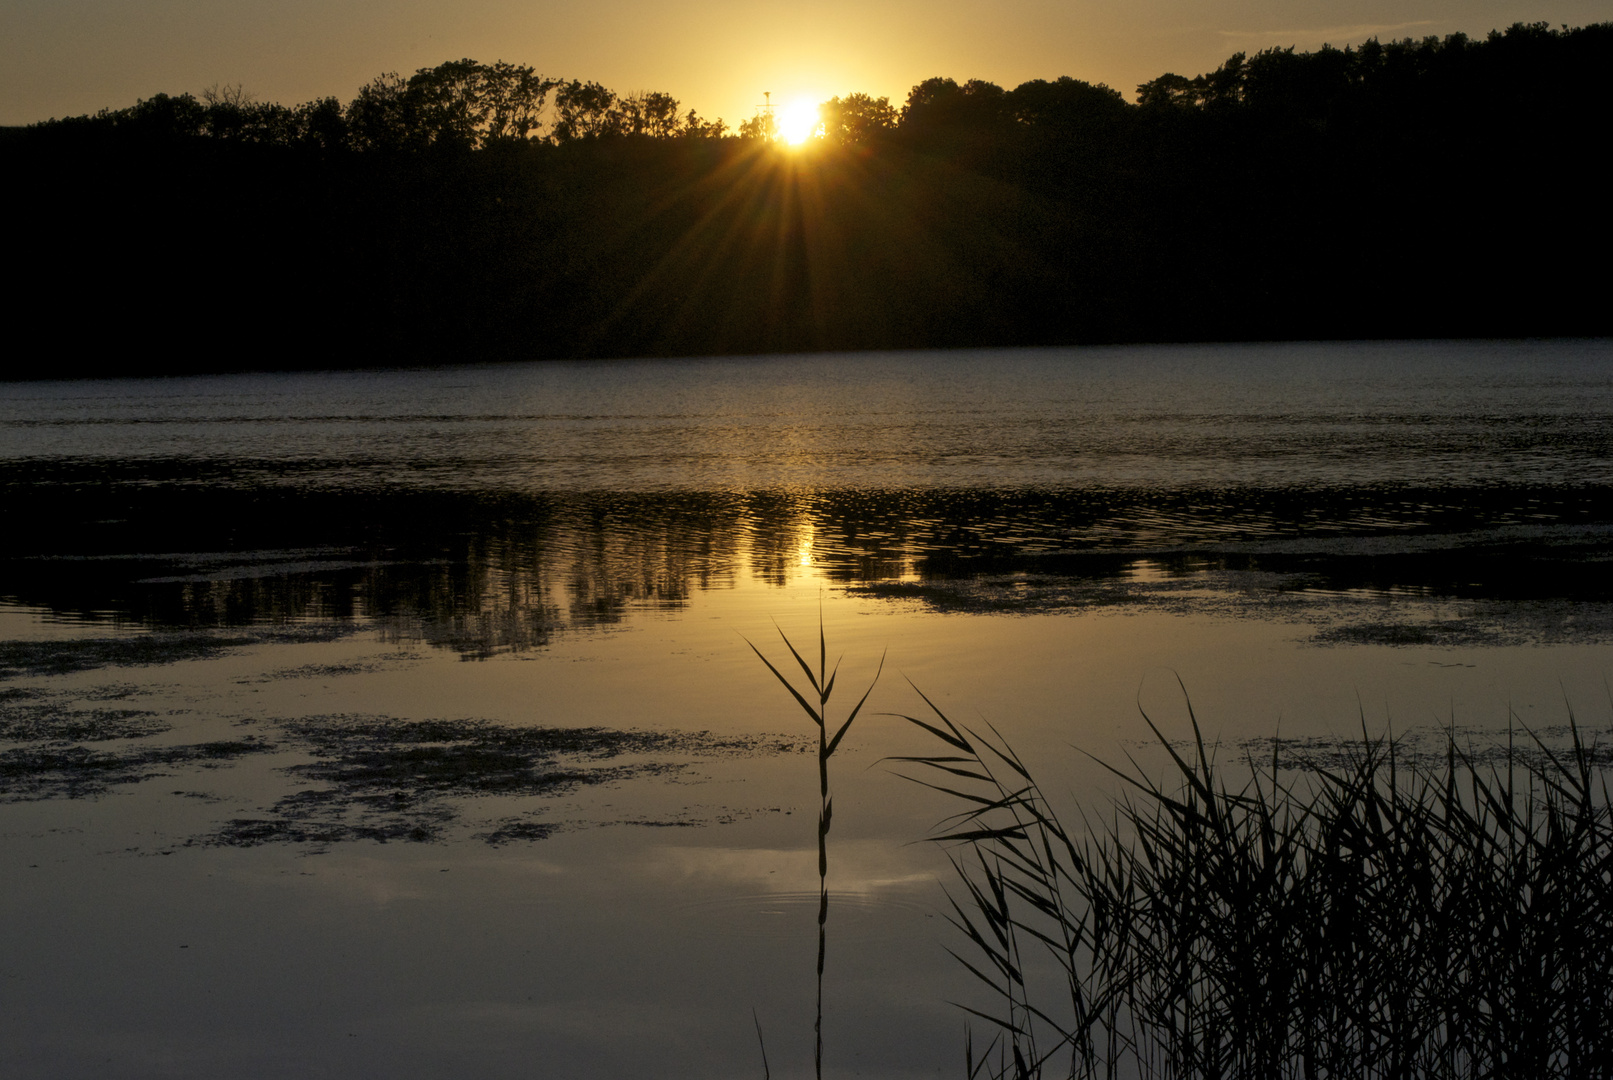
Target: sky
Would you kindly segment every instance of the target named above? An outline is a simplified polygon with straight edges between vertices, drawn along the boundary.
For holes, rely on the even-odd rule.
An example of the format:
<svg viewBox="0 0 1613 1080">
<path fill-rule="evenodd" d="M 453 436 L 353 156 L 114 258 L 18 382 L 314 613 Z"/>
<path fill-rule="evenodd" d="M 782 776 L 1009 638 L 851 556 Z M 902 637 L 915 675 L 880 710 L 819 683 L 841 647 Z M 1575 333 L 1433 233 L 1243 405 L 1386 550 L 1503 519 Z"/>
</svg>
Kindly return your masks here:
<svg viewBox="0 0 1613 1080">
<path fill-rule="evenodd" d="M 529 64 L 545 75 L 597 81 L 621 93 L 655 89 L 731 126 L 752 116 L 768 91 L 776 103 L 862 91 L 902 103 L 910 87 L 927 77 L 982 78 L 1010 88 L 1029 79 L 1068 76 L 1111 85 L 1133 100 L 1136 86 L 1167 71 L 1190 76 L 1212 69 L 1233 52 L 1292 46 L 1305 50 L 1331 44 L 1465 32 L 1474 36 L 1521 21 L 1575 26 L 1613 20 L 1613 0 L 795 0 L 720 0 L 682 5 L 653 0 L 0 0 L 0 124 L 12 125 L 130 105 L 139 98 L 239 84 L 258 100 L 292 104 L 328 95 L 348 101 L 360 86 L 384 71 L 404 73 L 459 58 Z"/>
</svg>

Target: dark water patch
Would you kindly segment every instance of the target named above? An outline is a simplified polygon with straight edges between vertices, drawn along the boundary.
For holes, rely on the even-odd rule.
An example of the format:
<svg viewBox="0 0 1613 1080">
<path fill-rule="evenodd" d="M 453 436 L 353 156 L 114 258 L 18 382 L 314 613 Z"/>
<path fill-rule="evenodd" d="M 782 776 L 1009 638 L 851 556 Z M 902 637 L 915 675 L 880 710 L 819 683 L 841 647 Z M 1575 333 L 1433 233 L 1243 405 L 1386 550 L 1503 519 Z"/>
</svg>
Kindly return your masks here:
<svg viewBox="0 0 1613 1080">
<path fill-rule="evenodd" d="M 682 773 L 702 758 L 805 752 L 806 742 L 789 736 L 715 736 L 705 732 L 658 732 L 587 728 L 510 727 L 483 720 L 407 720 L 385 717 L 340 715 L 303 718 L 281 725 L 289 744 L 310 754 L 313 760 L 284 767 L 285 775 L 312 785 L 284 796 L 257 817 L 235 819 L 196 843 L 247 846 L 281 842 L 322 844 L 350 840 L 427 842 L 449 838 L 449 829 L 468 815 L 476 797 L 551 799 L 583 787 Z M 476 836 L 493 845 L 550 835 L 551 823 L 537 830 L 515 827 L 528 819 L 509 818 Z"/>
<path fill-rule="evenodd" d="M 633 753 L 679 753 L 707 756 L 798 751 L 806 744 L 789 736 L 765 735 L 715 736 L 708 732 L 646 731 L 603 728 L 563 728 L 508 726 L 481 719 L 415 720 L 339 714 L 301 718 L 283 723 L 282 728 L 333 761 L 359 761 L 372 752 L 421 753 L 420 762 L 457 762 L 457 757 L 439 758 L 429 751 L 452 747 L 477 756 L 465 759 L 466 768 L 423 766 L 422 774 L 436 777 L 449 784 L 486 775 L 486 765 L 511 767 L 564 756 L 587 760 L 603 760 Z"/>
<path fill-rule="evenodd" d="M 1158 552 L 1147 559 L 1122 561 L 1112 574 L 1102 577 L 1028 573 L 866 584 L 847 588 L 849 594 L 913 602 L 937 613 L 1039 615 L 1086 611 L 1155 611 L 1288 621 L 1325 616 L 1324 608 L 1337 601 L 1304 595 L 1297 588 L 1306 580 L 1302 575 L 1267 572 L 1248 560 L 1198 556 L 1176 557 Z"/>
<path fill-rule="evenodd" d="M 1415 623 L 1367 622 L 1329 628 L 1318 632 L 1313 639 L 1318 644 L 1339 644 L 1438 647 L 1492 646 L 1505 643 L 1503 636 L 1493 628 L 1486 628 L 1464 620 Z"/>
<path fill-rule="evenodd" d="M 135 634 L 124 637 L 34 641 L 0 641 L 0 679 L 28 676 L 62 675 L 108 667 L 145 667 L 216 657 L 231 649 L 262 644 L 326 643 L 357 631 L 357 626 L 311 625 L 306 626 L 261 627 L 228 634 L 214 632 Z"/>
<path fill-rule="evenodd" d="M 599 824 L 655 828 L 698 828 L 714 825 L 728 825 L 738 821 L 751 819 L 770 810 L 764 808 L 720 806 L 708 809 L 704 815 L 696 815 L 692 809 L 686 816 L 667 818 L 627 818 L 601 822 Z"/>
<path fill-rule="evenodd" d="M 0 679 L 19 676 L 58 675 L 106 667 L 153 666 L 186 660 L 211 658 L 231 648 L 255 643 L 256 637 L 241 635 L 222 636 L 179 634 L 133 635 L 123 638 L 52 641 L 0 641 Z"/>
<path fill-rule="evenodd" d="M 216 767 L 249 755 L 275 750 L 275 746 L 253 736 L 240 739 L 170 747 L 136 747 L 127 749 L 95 751 L 79 745 L 63 747 L 29 747 L 0 751 L 0 801 L 11 802 L 101 796 L 114 788 L 170 774 L 171 769 Z"/>
<path fill-rule="evenodd" d="M 509 842 L 545 840 L 561 828 L 557 823 L 517 819 L 512 819 L 501 823 L 493 830 L 476 834 L 476 838 L 482 840 L 490 846 L 499 847 Z"/>
<path fill-rule="evenodd" d="M 195 842 L 216 846 L 253 847 L 273 843 L 290 843 L 326 846 L 335 843 L 358 841 L 386 842 L 401 841 L 422 843 L 442 840 L 445 826 L 455 815 L 446 809 L 436 808 L 381 816 L 359 823 L 333 820 L 313 812 L 300 815 L 282 812 L 271 818 L 233 818 L 211 836 Z"/>
<path fill-rule="evenodd" d="M 692 820 L 632 818 L 613 823 L 618 824 L 657 828 L 681 828 L 700 827 L 706 823 L 702 821 Z"/>
<path fill-rule="evenodd" d="M 688 774 L 701 760 L 808 751 L 805 739 L 782 735 L 717 736 L 707 732 L 626 731 L 601 728 L 512 727 L 483 720 L 409 720 L 380 716 L 313 716 L 275 723 L 274 741 L 257 735 L 190 745 L 97 748 L 84 744 L 146 739 L 170 727 L 156 712 L 131 709 L 62 709 L 30 692 L 0 704 L 0 738 L 29 744 L 0 751 L 0 802 L 99 797 L 118 788 L 271 751 L 303 758 L 278 769 L 296 787 L 253 816 L 234 817 L 190 843 L 252 846 L 269 843 L 325 844 L 352 840 L 424 842 L 446 839 L 461 820 L 476 824 L 478 799 L 551 799 L 585 786 Z M 548 832 L 495 827 L 475 835 L 491 843 L 540 838 Z M 171 796 L 216 804 L 220 796 L 178 787 Z M 264 723 L 246 718 L 237 725 Z"/>
<path fill-rule="evenodd" d="M 270 677 L 277 679 L 298 679 L 331 678 L 359 674 L 370 674 L 387 670 L 396 665 L 390 662 L 376 661 L 336 664 L 312 664 L 290 669 L 282 669 L 271 673 Z"/>
<path fill-rule="evenodd" d="M 285 553 L 271 552 L 221 553 L 232 565 L 210 570 L 137 579 L 134 583 L 138 585 L 205 584 L 305 575 L 322 574 L 359 569 L 371 569 L 381 564 L 375 560 L 287 557 Z M 197 561 L 217 561 L 204 558 Z M 191 555 L 186 561 L 197 558 Z"/>
<path fill-rule="evenodd" d="M 552 759 L 553 751 L 512 745 L 506 740 L 467 735 L 453 741 L 421 745 L 416 742 L 390 743 L 383 737 L 370 739 L 360 746 L 356 740 L 346 741 L 329 759 L 294 768 L 294 773 L 307 779 L 334 784 L 349 793 L 367 791 L 389 800 L 413 801 L 435 793 L 510 793 L 551 794 L 556 790 L 615 777 L 602 772 L 542 767 Z"/>
<path fill-rule="evenodd" d="M 395 658 L 344 663 L 302 665 L 294 668 L 279 669 L 256 677 L 236 680 L 237 685 L 269 683 L 285 680 L 305 680 L 338 678 L 352 675 L 373 674 L 393 670 L 402 662 L 412 661 L 416 657 L 406 655 Z"/>
<path fill-rule="evenodd" d="M 1450 535 L 1372 543 L 1357 541 L 1337 549 L 1263 553 L 1255 558 L 1262 568 L 1293 575 L 1292 588 L 1424 596 L 1494 603 L 1527 603 L 1548 600 L 1570 600 L 1580 603 L 1613 603 L 1613 532 L 1600 528 L 1498 531 L 1481 537 Z"/>
<path fill-rule="evenodd" d="M 1579 553 L 1527 543 L 1471 553 L 1444 539 L 1420 554 L 1340 551 L 1340 544 L 1313 545 L 1304 551 L 1155 551 L 1141 557 L 1055 557 L 1037 560 L 1037 566 L 1059 565 L 1070 573 L 1023 571 L 862 583 L 847 586 L 848 594 L 914 604 L 941 614 L 1047 615 L 1086 611 L 1157 612 L 1275 622 L 1308 627 L 1311 644 L 1457 647 L 1613 643 L 1613 564 L 1600 553 Z"/>
<path fill-rule="evenodd" d="M 600 825 L 674 829 L 707 827 L 713 825 L 726 825 L 772 813 L 789 813 L 778 807 L 732 806 L 723 805 L 719 806 L 686 806 L 682 814 L 672 816 L 624 818 L 595 822 Z"/>
<path fill-rule="evenodd" d="M 87 701 L 120 701 L 152 693 L 152 688 L 148 686 L 139 686 L 132 684 L 107 684 L 100 686 L 88 688 L 75 694 L 77 698 Z"/>
<path fill-rule="evenodd" d="M 1420 613 L 1393 617 L 1394 604 L 1374 595 L 1332 598 L 1331 606 L 1321 606 L 1314 614 L 1319 627 L 1310 641 L 1322 645 L 1377 645 L 1444 648 L 1467 647 L 1502 647 L 1613 643 L 1613 603 L 1564 600 L 1541 600 L 1513 603 L 1434 600 L 1431 616 L 1428 603 L 1419 603 Z M 1363 610 L 1374 613 L 1362 618 Z"/>
<path fill-rule="evenodd" d="M 129 709 L 64 709 L 48 704 L 17 705 L 0 702 L 0 740 L 13 741 L 96 742 L 147 737 L 168 730 L 170 725 L 151 710 Z"/>
<path fill-rule="evenodd" d="M 847 593 L 888 600 L 916 602 L 935 612 L 987 614 L 1045 614 L 1092 608 L 1157 605 L 1189 591 L 1204 591 L 1207 582 L 1186 572 L 1143 583 L 1125 578 L 1127 561 L 1108 578 L 1075 578 L 1035 573 L 996 575 L 984 574 L 969 578 L 871 583 L 848 587 Z"/>
</svg>

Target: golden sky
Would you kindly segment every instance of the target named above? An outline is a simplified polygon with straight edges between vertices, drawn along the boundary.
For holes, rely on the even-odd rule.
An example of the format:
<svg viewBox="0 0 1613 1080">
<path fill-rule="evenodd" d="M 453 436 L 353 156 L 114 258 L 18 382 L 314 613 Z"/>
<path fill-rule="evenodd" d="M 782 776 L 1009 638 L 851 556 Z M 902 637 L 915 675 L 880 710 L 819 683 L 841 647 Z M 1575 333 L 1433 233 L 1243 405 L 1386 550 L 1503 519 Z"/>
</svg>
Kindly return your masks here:
<svg viewBox="0 0 1613 1080">
<path fill-rule="evenodd" d="M 684 5 L 658 0 L 0 0 L 0 125 L 124 106 L 158 92 L 197 92 L 211 84 L 241 84 L 258 99 L 289 104 L 331 94 L 347 101 L 359 86 L 384 70 L 404 73 L 459 57 L 529 63 L 546 75 L 599 81 L 619 92 L 659 90 L 732 125 L 751 116 L 767 90 L 777 101 L 863 91 L 901 103 L 912 84 L 934 75 L 988 79 L 1010 88 L 1025 80 L 1065 75 L 1110 84 L 1133 99 L 1136 85 L 1169 70 L 1189 76 L 1211 69 L 1233 51 L 1292 45 L 1304 49 L 1381 38 L 1486 32 L 1518 21 L 1578 25 L 1613 20 L 1613 0 L 803 0 L 720 0 Z"/>
</svg>

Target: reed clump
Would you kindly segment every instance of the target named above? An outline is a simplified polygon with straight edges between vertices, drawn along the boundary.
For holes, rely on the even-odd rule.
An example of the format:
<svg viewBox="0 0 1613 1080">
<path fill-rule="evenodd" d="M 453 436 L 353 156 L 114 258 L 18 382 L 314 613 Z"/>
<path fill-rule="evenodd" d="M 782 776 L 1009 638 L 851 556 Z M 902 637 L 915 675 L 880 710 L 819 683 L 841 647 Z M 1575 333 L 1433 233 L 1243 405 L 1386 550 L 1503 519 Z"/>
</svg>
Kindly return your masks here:
<svg viewBox="0 0 1613 1080">
<path fill-rule="evenodd" d="M 959 875 L 951 916 L 970 944 L 956 954 L 1000 1004 L 972 1011 L 997 1029 L 990 1048 L 968 1073 L 1012 1077 L 1307 1078 L 1613 1077 L 1613 838 L 1606 754 L 1570 719 L 1571 745 L 1555 750 L 1530 734 L 1483 759 L 1449 737 L 1442 763 L 1417 762 L 1392 739 L 1363 736 L 1339 762 L 1299 766 L 1280 757 L 1219 766 L 1194 717 L 1192 748 L 1176 749 L 1145 719 L 1173 762 L 1166 782 L 1151 781 L 1133 761 L 1112 808 L 1061 822 L 1023 761 L 993 728 L 977 731 L 951 721 L 925 697 L 928 715 L 907 718 L 941 745 L 936 753 L 899 759 L 910 777 L 959 801 L 964 808 L 937 831 Z"/>
</svg>

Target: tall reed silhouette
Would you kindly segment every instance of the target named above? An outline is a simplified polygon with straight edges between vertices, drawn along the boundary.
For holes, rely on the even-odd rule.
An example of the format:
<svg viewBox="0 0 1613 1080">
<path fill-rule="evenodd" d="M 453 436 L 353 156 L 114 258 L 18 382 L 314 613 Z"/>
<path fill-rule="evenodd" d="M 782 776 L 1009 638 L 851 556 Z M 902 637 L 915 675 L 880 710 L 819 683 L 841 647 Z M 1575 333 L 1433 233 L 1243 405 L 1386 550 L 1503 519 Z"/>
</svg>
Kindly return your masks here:
<svg viewBox="0 0 1613 1080">
<path fill-rule="evenodd" d="M 979 731 L 954 723 L 925 697 L 929 715 L 907 719 L 944 747 L 934 754 L 901 758 L 911 778 L 962 804 L 933 839 L 947 845 L 962 888 L 952 900 L 952 920 L 973 946 L 960 960 L 1002 1004 L 973 1012 L 997 1027 L 994 1075 L 1022 1080 L 1048 1075 L 1195 1078 L 1607 1078 L 1613 1075 L 1613 835 L 1606 750 L 1584 739 L 1570 712 L 1571 747 L 1556 751 L 1532 733 L 1528 745 L 1492 746 L 1487 761 L 1448 738 L 1443 767 L 1419 764 L 1391 739 L 1363 736 L 1336 761 L 1283 764 L 1275 742 L 1270 760 L 1231 770 L 1217 764 L 1192 713 L 1193 748 L 1183 754 L 1143 716 L 1173 764 L 1174 784 L 1111 768 L 1128 790 L 1109 815 L 1081 816 L 1078 830 L 1061 823 L 1026 765 L 994 728 Z"/>
<path fill-rule="evenodd" d="M 818 763 L 820 786 L 820 813 L 818 823 L 818 863 L 820 878 L 820 896 L 818 912 L 818 936 L 815 1031 L 815 1074 L 821 1080 L 823 1047 L 822 1030 L 823 979 L 826 953 L 826 929 L 829 901 L 827 886 L 827 840 L 832 818 L 832 804 L 829 786 L 828 763 L 878 682 L 885 658 L 882 653 L 879 667 L 868 689 L 830 737 L 827 717 L 830 698 L 834 688 L 840 659 L 832 670 L 827 667 L 825 634 L 820 612 L 820 657 L 816 675 L 780 628 L 780 637 L 801 669 L 816 700 L 815 706 L 747 637 L 746 642 L 813 721 L 819 732 Z"/>
</svg>

